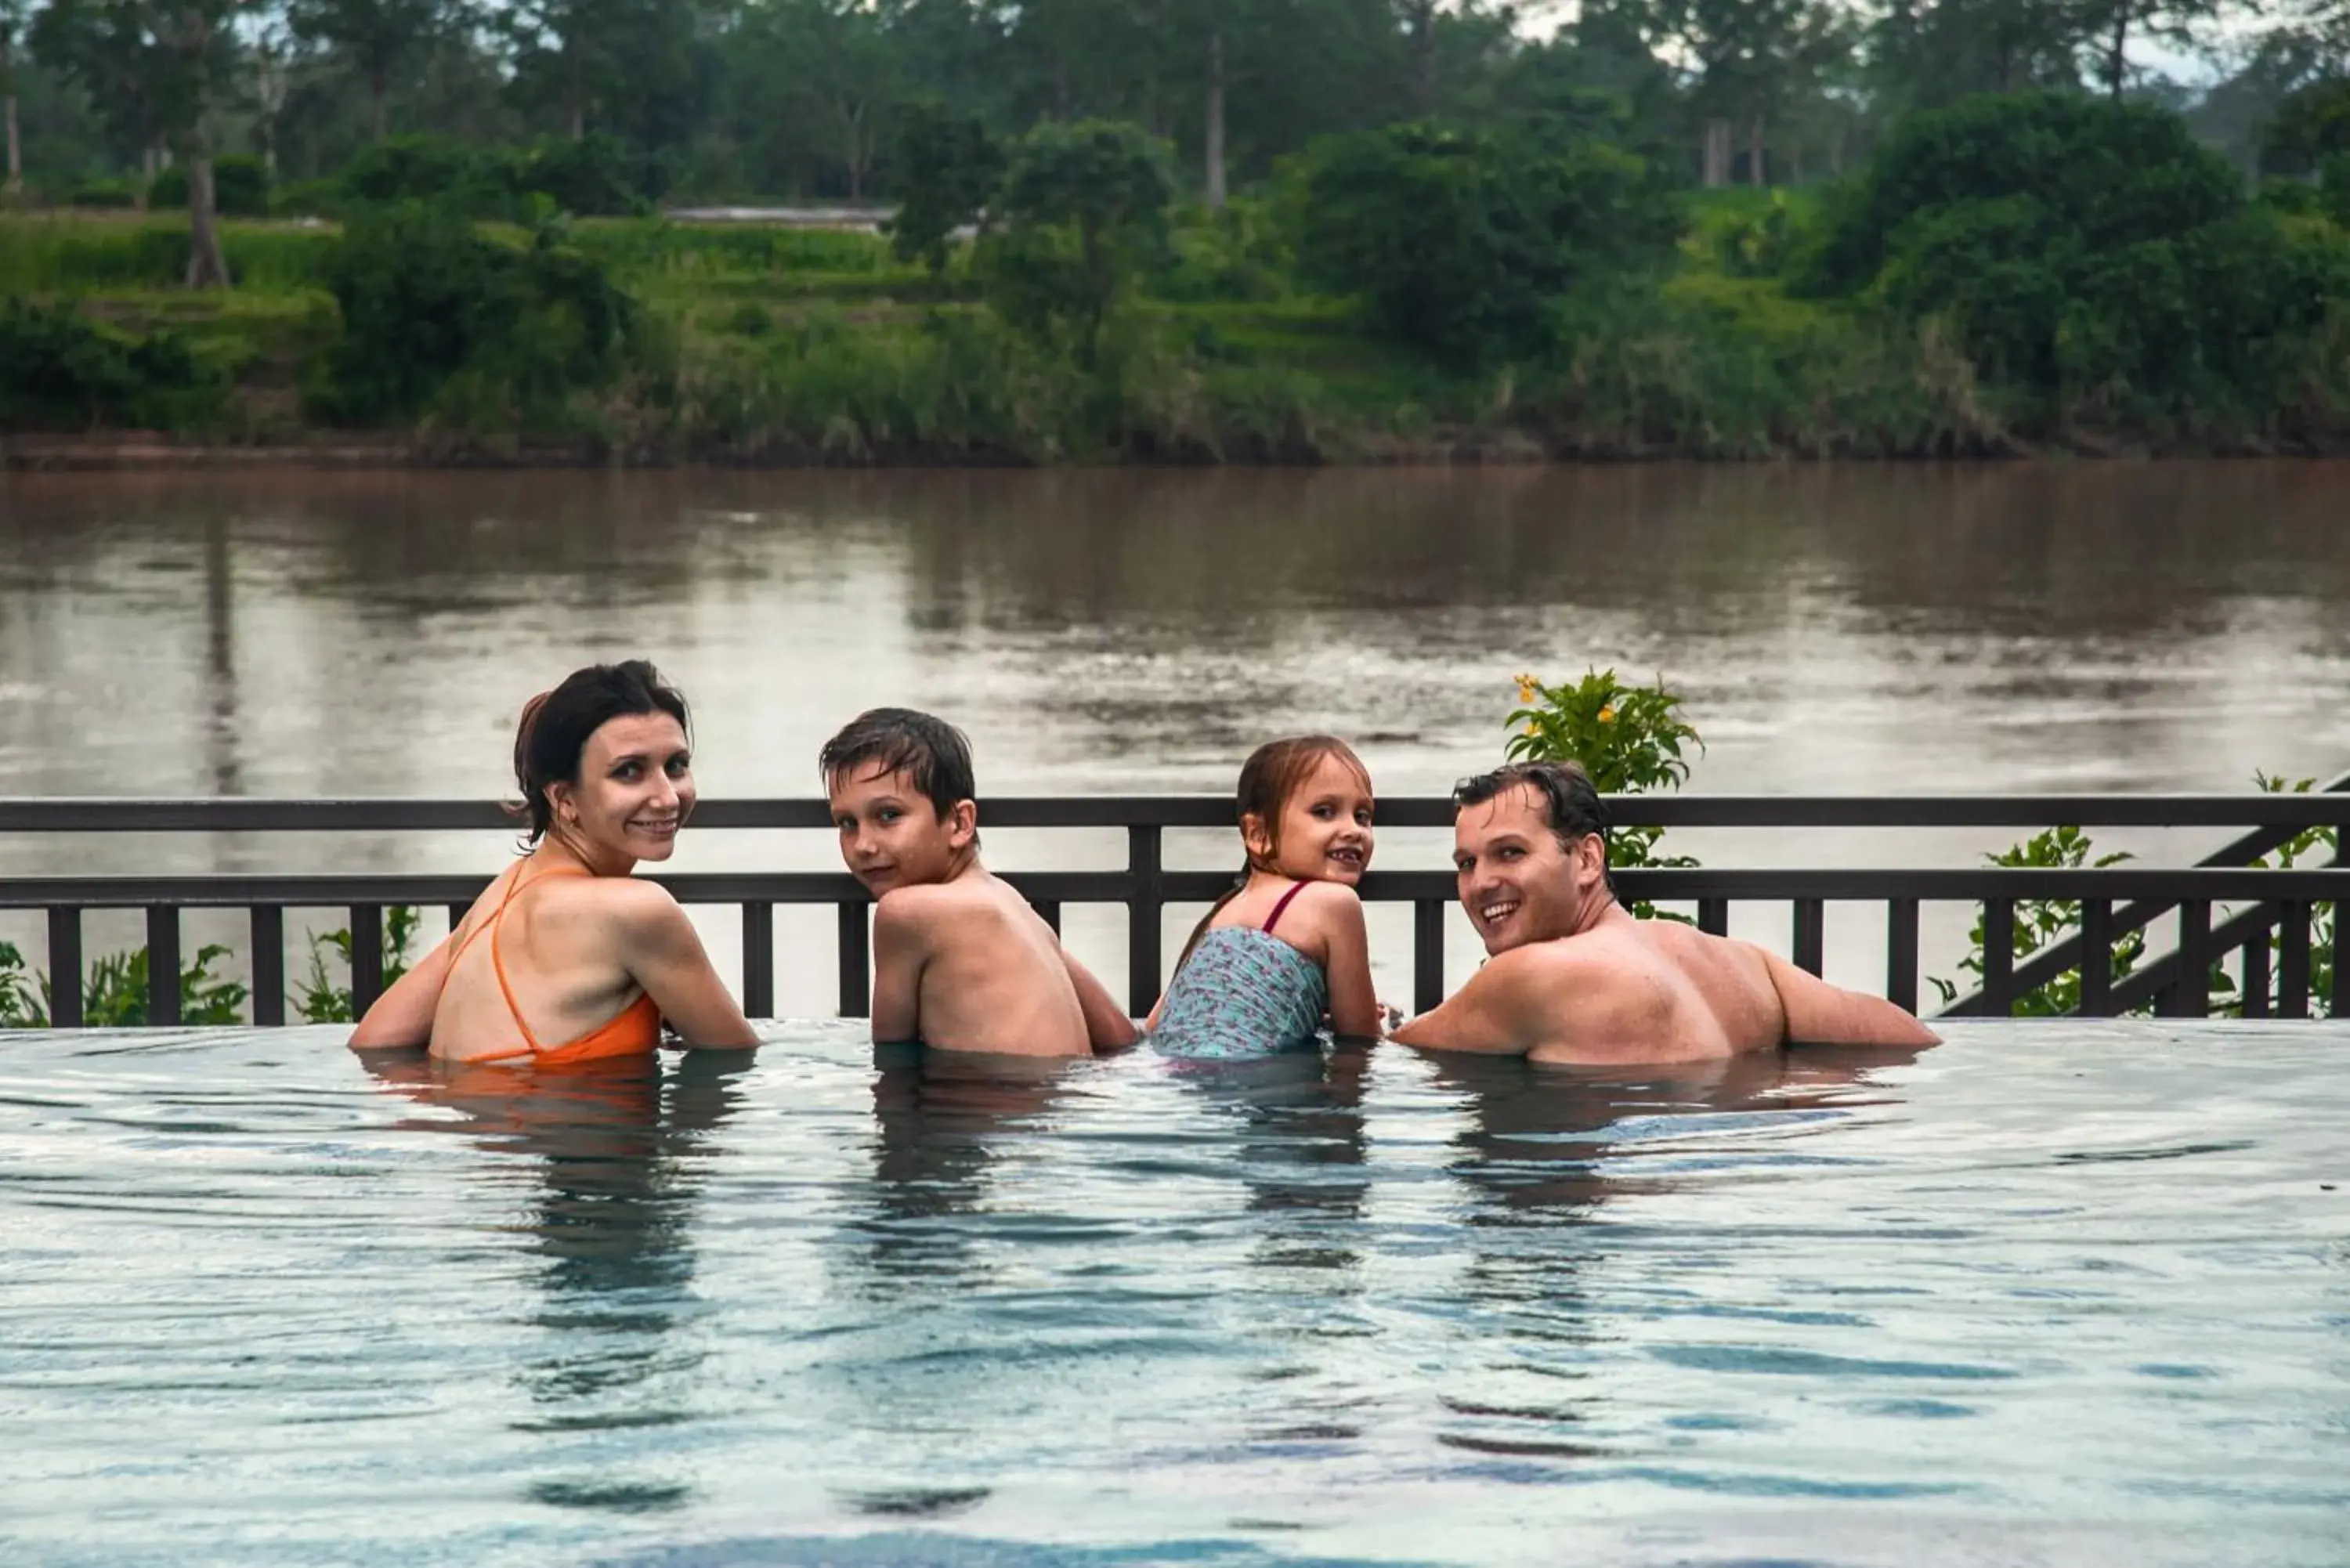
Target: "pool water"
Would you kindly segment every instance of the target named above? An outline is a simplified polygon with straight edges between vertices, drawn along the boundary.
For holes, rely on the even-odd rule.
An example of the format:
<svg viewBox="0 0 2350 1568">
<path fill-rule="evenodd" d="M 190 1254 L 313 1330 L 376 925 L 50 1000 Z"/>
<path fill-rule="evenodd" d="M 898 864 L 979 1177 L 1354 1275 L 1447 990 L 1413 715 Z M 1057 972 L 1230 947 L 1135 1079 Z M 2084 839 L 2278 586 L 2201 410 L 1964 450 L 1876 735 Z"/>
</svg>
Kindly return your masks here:
<svg viewBox="0 0 2350 1568">
<path fill-rule="evenodd" d="M 1037 1068 L 873 1052 L 852 1024 L 783 1024 L 750 1064 L 705 1056 L 565 1081 L 353 1059 L 330 1029 L 0 1039 L 0 1553 L 10 1564 L 380 1563 L 2341 1563 L 2350 1539 L 2350 1027 L 2121 1023 L 1966 1025 L 1923 1055 L 1808 1052 L 1707 1073 L 1605 1077 L 1402 1051 L 1180 1069 L 1149 1055 Z"/>
</svg>

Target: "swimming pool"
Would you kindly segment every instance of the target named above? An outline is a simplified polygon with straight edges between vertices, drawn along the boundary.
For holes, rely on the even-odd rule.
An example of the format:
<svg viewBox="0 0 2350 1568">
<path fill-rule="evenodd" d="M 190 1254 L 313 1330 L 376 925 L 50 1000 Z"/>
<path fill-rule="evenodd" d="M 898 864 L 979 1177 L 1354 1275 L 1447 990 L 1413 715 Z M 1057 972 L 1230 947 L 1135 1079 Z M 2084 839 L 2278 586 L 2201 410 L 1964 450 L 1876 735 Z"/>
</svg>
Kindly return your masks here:
<svg viewBox="0 0 2350 1568">
<path fill-rule="evenodd" d="M 362 1066 L 327 1031 L 13 1037 L 0 1041 L 0 1534 L 11 1564 L 363 1563 L 2340 1563 L 2350 1538 L 2350 1027 L 2238 1023 L 1964 1024 L 1920 1057 L 1812 1053 L 1703 1077 L 1607 1080 L 1400 1051 L 1180 1072 L 1147 1054 L 1022 1073 L 871 1051 L 853 1023 L 787 1024 L 749 1066 L 689 1057 L 642 1072 L 549 1085 Z"/>
</svg>

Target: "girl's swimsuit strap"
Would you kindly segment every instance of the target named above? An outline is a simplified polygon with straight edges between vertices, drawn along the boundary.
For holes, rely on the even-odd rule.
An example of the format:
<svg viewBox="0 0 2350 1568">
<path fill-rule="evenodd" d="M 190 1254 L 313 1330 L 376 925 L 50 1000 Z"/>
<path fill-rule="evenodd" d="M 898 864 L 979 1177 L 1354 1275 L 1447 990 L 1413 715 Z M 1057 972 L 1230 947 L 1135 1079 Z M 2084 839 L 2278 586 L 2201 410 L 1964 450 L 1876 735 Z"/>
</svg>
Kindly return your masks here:
<svg viewBox="0 0 2350 1568">
<path fill-rule="evenodd" d="M 1305 889 L 1307 883 L 1301 881 L 1293 884 L 1276 903 L 1261 928 L 1265 934 L 1272 934 L 1275 925 L 1293 899 Z"/>
</svg>

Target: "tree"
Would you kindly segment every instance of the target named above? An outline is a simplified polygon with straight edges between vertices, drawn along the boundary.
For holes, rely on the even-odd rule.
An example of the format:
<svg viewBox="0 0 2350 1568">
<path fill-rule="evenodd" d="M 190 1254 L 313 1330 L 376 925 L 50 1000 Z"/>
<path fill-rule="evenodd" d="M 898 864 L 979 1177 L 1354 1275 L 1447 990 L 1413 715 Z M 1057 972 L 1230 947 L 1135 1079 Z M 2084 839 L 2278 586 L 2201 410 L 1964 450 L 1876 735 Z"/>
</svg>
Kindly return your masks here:
<svg viewBox="0 0 2350 1568">
<path fill-rule="evenodd" d="M 946 269 L 950 242 L 957 229 L 979 223 L 1004 172 L 1004 154 L 976 116 L 952 114 L 934 105 L 920 104 L 904 110 L 890 161 L 892 181 L 900 202 L 889 225 L 895 252 L 902 260 L 922 259 L 935 274 Z"/>
<path fill-rule="evenodd" d="M 993 209 L 1005 226 L 984 240 L 979 259 L 991 306 L 1015 326 L 1038 337 L 1066 336 L 1079 362 L 1089 369 L 1097 363 L 1100 334 L 1111 310 L 1137 272 L 1163 247 L 1173 186 L 1164 145 L 1130 123 L 1095 120 L 1037 125 L 1014 147 Z"/>
<path fill-rule="evenodd" d="M 64 67 L 103 103 L 110 93 L 126 93 L 142 116 L 141 125 L 166 141 L 185 171 L 192 232 L 186 286 L 227 288 L 231 282 L 216 221 L 212 122 L 218 84 L 228 78 L 234 48 L 234 24 L 259 6 L 259 0 L 56 0 L 43 16 L 43 57 Z"/>
<path fill-rule="evenodd" d="M 1586 138 L 1461 131 L 1421 121 L 1323 140 L 1305 154 L 1289 195 L 1300 265 L 1316 284 L 1363 299 L 1370 325 L 1382 336 L 1464 369 L 1544 350 L 1554 338 L 1560 299 L 1586 285 L 1662 264 L 1682 227 L 1673 192 L 1653 165 L 1616 147 Z"/>
<path fill-rule="evenodd" d="M 452 19 L 448 0 L 290 0 L 286 16 L 296 38 L 333 48 L 358 75 L 368 91 L 371 139 L 380 142 L 388 133 L 388 95 L 395 78 L 427 53 Z"/>
<path fill-rule="evenodd" d="M 2111 99 L 2119 101 L 2130 78 L 2131 67 L 2126 52 L 2133 37 L 2155 40 L 2183 50 L 2199 46 L 2207 28 L 2228 8 L 2227 0 L 2092 0 L 2083 19 L 2095 65 L 2094 75 Z"/>
<path fill-rule="evenodd" d="M 12 195 L 22 189 L 22 153 L 16 78 L 17 44 L 26 26 L 26 0 L 0 0 L 0 121 L 5 121 L 5 192 Z"/>
</svg>

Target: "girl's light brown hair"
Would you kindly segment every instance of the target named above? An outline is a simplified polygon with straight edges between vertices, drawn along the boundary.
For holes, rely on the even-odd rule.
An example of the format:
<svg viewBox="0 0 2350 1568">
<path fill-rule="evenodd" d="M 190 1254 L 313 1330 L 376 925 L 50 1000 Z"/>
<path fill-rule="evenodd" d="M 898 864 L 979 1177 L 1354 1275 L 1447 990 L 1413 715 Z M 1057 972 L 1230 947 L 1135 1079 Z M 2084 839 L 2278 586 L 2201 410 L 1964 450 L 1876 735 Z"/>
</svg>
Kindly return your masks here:
<svg viewBox="0 0 2350 1568">
<path fill-rule="evenodd" d="M 1326 734 L 1310 734 L 1268 742 L 1251 753 L 1241 771 L 1236 794 L 1236 824 L 1243 826 L 1245 845 L 1246 818 L 1256 817 L 1263 827 L 1268 846 L 1263 857 L 1250 849 L 1232 888 L 1218 898 L 1190 936 L 1174 968 L 1179 973 L 1217 916 L 1246 886 L 1252 872 L 1271 869 L 1278 856 L 1280 822 L 1292 798 L 1326 760 L 1336 758 L 1357 776 L 1367 794 L 1373 793 L 1367 767 L 1345 742 Z"/>
</svg>

